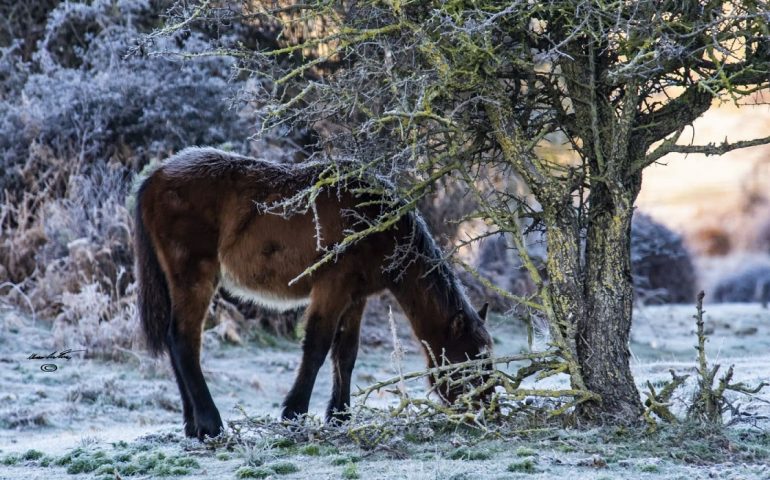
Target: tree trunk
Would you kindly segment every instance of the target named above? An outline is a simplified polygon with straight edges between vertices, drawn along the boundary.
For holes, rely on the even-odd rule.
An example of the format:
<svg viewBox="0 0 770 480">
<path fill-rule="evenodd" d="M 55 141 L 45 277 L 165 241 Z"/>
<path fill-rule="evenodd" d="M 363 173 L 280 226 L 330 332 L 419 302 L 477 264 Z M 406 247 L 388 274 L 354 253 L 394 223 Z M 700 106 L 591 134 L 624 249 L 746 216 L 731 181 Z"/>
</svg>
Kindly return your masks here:
<svg viewBox="0 0 770 480">
<path fill-rule="evenodd" d="M 569 366 L 573 388 L 586 389 L 601 396 L 601 402 L 587 402 L 581 405 L 578 413 L 582 418 L 592 421 L 609 421 L 632 422 L 638 419 L 643 410 L 639 395 L 629 365 L 629 341 L 634 293 L 631 272 L 630 241 L 633 204 L 641 184 L 641 177 L 637 174 L 626 184 L 620 185 L 611 193 L 603 183 L 593 184 L 588 203 L 588 222 L 585 241 L 585 251 L 581 249 L 581 230 L 571 205 L 543 204 L 543 214 L 548 230 L 548 255 L 547 264 L 550 304 L 556 325 L 552 325 L 552 334 L 570 358 L 578 367 Z"/>
<path fill-rule="evenodd" d="M 568 363 L 572 388 L 583 390 L 587 388 L 582 379 L 576 340 L 578 328 L 587 314 L 583 284 L 584 276 L 581 255 L 580 228 L 577 219 L 569 206 L 561 205 L 551 209 L 544 204 L 544 217 L 547 224 L 547 258 L 546 267 L 548 278 L 549 304 L 554 323 L 550 325 L 552 336 L 561 349 L 564 360 Z"/>
<path fill-rule="evenodd" d="M 581 415 L 592 420 L 599 420 L 610 417 L 617 421 L 636 421 L 643 410 L 629 365 L 629 342 L 634 292 L 632 283 L 630 249 L 631 225 L 634 201 L 641 185 L 641 175 L 635 175 L 630 181 L 611 192 L 602 184 L 594 185 L 590 193 L 585 258 L 585 301 L 588 314 L 579 320 L 577 340 L 578 355 L 586 387 L 602 397 L 602 404 L 588 403 L 581 406 Z"/>
</svg>

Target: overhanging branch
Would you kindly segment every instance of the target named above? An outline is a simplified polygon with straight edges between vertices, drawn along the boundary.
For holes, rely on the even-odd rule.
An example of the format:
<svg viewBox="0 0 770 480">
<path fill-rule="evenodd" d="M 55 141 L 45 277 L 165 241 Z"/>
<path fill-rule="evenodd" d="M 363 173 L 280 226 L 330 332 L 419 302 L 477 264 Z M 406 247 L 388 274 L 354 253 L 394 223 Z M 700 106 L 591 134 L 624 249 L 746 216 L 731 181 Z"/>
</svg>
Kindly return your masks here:
<svg viewBox="0 0 770 480">
<path fill-rule="evenodd" d="M 691 154 L 689 153 L 708 155 L 706 156 L 722 155 L 734 150 L 751 147 L 770 144 L 770 136 L 766 137 L 730 143 L 726 140 L 720 144 L 712 143 L 705 145 L 672 145 L 667 148 L 667 153 L 680 153 Z"/>
<path fill-rule="evenodd" d="M 682 127 L 672 136 L 667 139 L 657 148 L 645 156 L 641 162 L 632 166 L 631 171 L 635 172 L 655 162 L 664 156 L 670 153 L 697 154 L 702 154 L 708 156 L 716 156 L 724 154 L 734 150 L 751 147 L 770 144 L 770 136 L 749 140 L 734 142 L 729 142 L 726 140 L 720 144 L 712 143 L 704 145 L 678 145 L 675 143 L 685 128 Z"/>
</svg>

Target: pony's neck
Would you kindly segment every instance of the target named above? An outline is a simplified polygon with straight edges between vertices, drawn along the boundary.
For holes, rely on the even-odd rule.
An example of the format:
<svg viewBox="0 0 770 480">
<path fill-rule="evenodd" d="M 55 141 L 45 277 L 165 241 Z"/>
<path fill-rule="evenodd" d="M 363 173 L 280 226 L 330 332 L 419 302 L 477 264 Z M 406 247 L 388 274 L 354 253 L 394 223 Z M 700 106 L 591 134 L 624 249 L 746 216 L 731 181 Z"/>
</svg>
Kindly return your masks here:
<svg viewBox="0 0 770 480">
<path fill-rule="evenodd" d="M 407 268 L 400 280 L 392 284 L 390 289 L 408 318 L 419 341 L 425 341 L 430 347 L 437 359 L 441 359 L 442 349 L 446 347 L 451 328 L 450 323 L 455 315 L 462 309 L 470 307 L 461 292 L 445 290 L 457 288 L 453 279 L 440 280 L 435 277 L 441 273 L 426 274 L 434 267 L 429 260 L 419 258 Z"/>
</svg>

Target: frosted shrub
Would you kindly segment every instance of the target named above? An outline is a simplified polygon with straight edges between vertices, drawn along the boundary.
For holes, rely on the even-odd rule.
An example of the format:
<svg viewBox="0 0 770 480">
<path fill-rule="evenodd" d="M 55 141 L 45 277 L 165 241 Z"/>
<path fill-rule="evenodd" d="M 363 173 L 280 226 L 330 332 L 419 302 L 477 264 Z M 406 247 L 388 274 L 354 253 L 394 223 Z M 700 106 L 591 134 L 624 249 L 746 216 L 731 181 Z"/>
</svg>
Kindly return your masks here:
<svg viewBox="0 0 770 480">
<path fill-rule="evenodd" d="M 48 17 L 44 35 L 30 61 L 24 61 L 19 46 L 0 50 L 0 76 L 8 80 L 2 84 L 6 90 L 0 100 L 0 154 L 3 170 L 0 187 L 9 188 L 9 194 L 17 198 L 22 190 L 30 188 L 42 178 L 47 165 L 38 165 L 30 175 L 19 175 L 31 156 L 34 143 L 45 145 L 56 159 L 65 159 L 73 171 L 84 164 L 97 163 L 114 158 L 137 169 L 151 158 L 159 158 L 188 145 L 220 145 L 226 143 L 237 150 L 246 151 L 248 125 L 254 120 L 229 107 L 228 100 L 235 95 L 238 85 L 228 81 L 233 60 L 211 57 L 184 61 L 168 57 L 127 56 L 139 37 L 160 24 L 159 8 L 147 0 L 97 0 L 89 4 L 68 2 L 58 5 Z M 210 42 L 202 32 L 192 33 L 158 41 L 157 49 L 184 52 L 204 50 Z"/>
<path fill-rule="evenodd" d="M 97 283 L 83 285 L 78 293 L 65 292 L 62 296 L 63 311 L 54 321 L 52 334 L 57 348 L 85 348 L 87 357 L 119 358 L 124 350 L 132 347 L 136 325 L 136 317 L 133 302 L 124 301 L 113 302 L 108 294 L 104 293 Z"/>
<path fill-rule="evenodd" d="M 696 288 L 696 275 L 690 254 L 684 245 L 681 237 L 644 213 L 635 212 L 632 224 L 631 247 L 632 270 L 637 297 L 643 301 L 655 303 L 689 303 L 695 298 Z"/>
<path fill-rule="evenodd" d="M 715 302 L 761 302 L 766 305 L 770 299 L 770 265 L 751 265 L 740 270 L 727 275 L 720 279 L 717 284 L 714 293 Z"/>
<path fill-rule="evenodd" d="M 57 342 L 63 347 L 85 346 L 97 354 L 111 355 L 110 345 L 130 347 L 135 297 L 133 291 L 132 216 L 126 200 L 134 174 L 152 159 L 161 159 L 189 145 L 214 145 L 244 153 L 278 156 L 278 149 L 262 150 L 265 145 L 247 138 L 255 129 L 257 107 L 234 101 L 239 91 L 259 90 L 259 81 L 231 79 L 234 60 L 212 56 L 185 58 L 193 53 L 250 40 L 244 26 L 227 30 L 198 28 L 153 40 L 143 52 L 136 48 L 142 36 L 162 26 L 165 12 L 174 2 L 165 0 L 116 0 L 68 1 L 47 0 L 0 6 L 0 40 L 0 283 L 7 280 L 18 289 L 8 289 L 8 301 L 26 309 L 27 298 L 41 318 L 53 318 Z"/>
</svg>

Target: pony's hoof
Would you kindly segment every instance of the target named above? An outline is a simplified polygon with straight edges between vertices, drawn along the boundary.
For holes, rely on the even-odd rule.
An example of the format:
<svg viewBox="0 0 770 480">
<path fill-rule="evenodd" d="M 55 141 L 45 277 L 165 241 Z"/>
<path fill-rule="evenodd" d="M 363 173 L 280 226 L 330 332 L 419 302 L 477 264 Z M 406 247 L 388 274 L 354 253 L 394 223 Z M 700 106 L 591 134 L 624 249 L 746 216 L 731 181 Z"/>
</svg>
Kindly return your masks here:
<svg viewBox="0 0 770 480">
<path fill-rule="evenodd" d="M 307 405 L 303 407 L 292 402 L 287 402 L 283 404 L 283 410 L 281 410 L 281 420 L 287 420 L 291 421 L 300 420 L 303 416 L 307 415 Z"/>
<path fill-rule="evenodd" d="M 223 426 L 216 426 L 214 427 L 198 427 L 197 432 L 197 438 L 202 441 L 207 437 L 214 438 L 220 435 L 223 431 Z"/>
<path fill-rule="evenodd" d="M 293 421 L 300 417 L 302 415 L 301 413 L 287 407 L 285 407 L 282 411 L 280 416 L 282 420 Z"/>
<path fill-rule="evenodd" d="M 216 437 L 223 432 L 223 424 L 217 412 L 217 414 L 202 418 L 196 418 L 196 435 L 199 440 L 203 440 L 207 436 L 212 438 Z"/>
<path fill-rule="evenodd" d="M 194 421 L 184 422 L 184 428 L 185 436 L 189 438 L 196 438 L 197 436 L 197 429 Z"/>
</svg>

